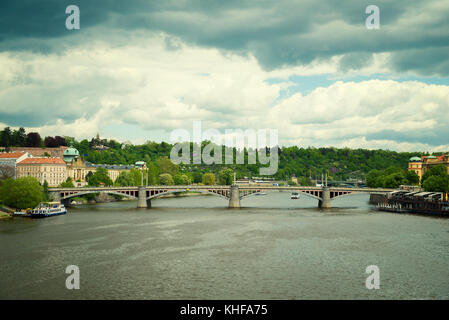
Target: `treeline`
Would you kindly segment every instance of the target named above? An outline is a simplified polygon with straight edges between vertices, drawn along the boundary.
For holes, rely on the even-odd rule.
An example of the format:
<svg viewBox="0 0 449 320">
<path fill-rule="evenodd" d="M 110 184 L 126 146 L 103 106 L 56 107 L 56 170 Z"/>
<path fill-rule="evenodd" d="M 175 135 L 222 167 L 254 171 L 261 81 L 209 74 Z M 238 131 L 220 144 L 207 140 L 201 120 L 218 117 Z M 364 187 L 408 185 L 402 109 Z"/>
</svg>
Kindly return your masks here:
<svg viewBox="0 0 449 320">
<path fill-rule="evenodd" d="M 414 171 L 410 171 L 402 169 L 398 167 L 390 167 L 384 170 L 379 170 L 375 169 L 370 171 L 367 176 L 366 181 L 368 187 L 398 188 L 401 185 L 419 185 L 420 181 L 419 177 Z"/>
<path fill-rule="evenodd" d="M 132 169 L 129 171 L 122 171 L 114 182 L 110 178 L 105 168 L 99 168 L 92 174 L 87 174 L 86 179 L 89 186 L 97 187 L 103 184 L 105 186 L 129 186 L 152 185 L 188 185 L 193 183 L 197 184 L 210 185 L 220 184 L 221 185 L 231 185 L 233 181 L 233 171 L 228 168 L 221 169 L 217 175 L 210 173 L 201 173 L 198 171 L 182 173 L 179 166 L 170 161 L 169 158 L 158 158 L 155 163 L 149 163 L 147 168 L 143 169 Z M 69 177 L 66 181 L 60 184 L 60 187 L 74 187 L 73 180 Z"/>
<path fill-rule="evenodd" d="M 27 134 L 24 128 L 22 127 L 17 130 L 13 130 L 9 127 L 5 127 L 0 133 L 0 147 L 7 149 L 10 147 L 54 147 L 65 146 L 67 145 L 65 137 L 57 136 L 53 137 L 49 136 L 45 137 L 43 140 L 38 132 L 31 132 Z"/>
<path fill-rule="evenodd" d="M 367 186 L 372 187 L 397 188 L 401 185 L 421 185 L 425 191 L 434 192 L 449 192 L 449 177 L 446 166 L 442 165 L 438 165 L 431 168 L 425 172 L 420 180 L 419 176 L 413 171 L 408 171 L 395 167 L 391 167 L 385 170 L 371 170 L 367 176 Z"/>
<path fill-rule="evenodd" d="M 324 174 L 328 173 L 329 179 L 343 181 L 350 179 L 366 179 L 366 175 L 373 169 L 384 170 L 390 167 L 395 167 L 406 170 L 409 158 L 415 156 L 428 155 L 428 153 L 402 152 L 383 150 L 352 149 L 346 148 L 340 149 L 331 147 L 327 148 L 299 147 L 279 147 L 279 169 L 273 177 L 280 180 L 288 180 L 294 175 L 304 182 L 319 178 Z M 93 138 L 91 141 L 85 140 L 79 141 L 69 138 L 74 146 L 88 162 L 104 164 L 131 164 L 142 160 L 147 163 L 154 163 L 160 158 L 169 157 L 173 145 L 165 142 L 158 143 L 150 142 L 141 145 L 123 144 L 110 139 L 103 144 L 109 149 L 99 151 L 94 148 Z M 245 177 L 259 177 L 259 167 L 265 166 L 258 162 L 254 164 L 248 164 L 248 150 L 245 149 L 245 165 L 230 164 L 192 164 L 188 165 L 180 164 L 179 169 L 181 173 L 196 172 L 202 174 L 209 172 L 217 174 L 224 168 L 228 168 L 235 172 L 238 179 Z M 202 145 L 202 149 L 209 142 L 205 141 Z M 223 163 L 225 153 L 223 148 Z M 193 150 L 190 156 L 193 160 Z M 236 151 L 234 147 L 234 156 Z"/>
<path fill-rule="evenodd" d="M 248 164 L 248 154 L 251 150 L 244 149 L 245 164 L 241 165 L 234 164 L 180 164 L 177 168 L 177 172 L 168 172 L 159 165 L 163 163 L 167 168 L 167 162 L 159 159 L 169 158 L 173 145 L 165 142 L 158 143 L 150 141 L 141 145 L 134 145 L 130 143 L 121 143 L 115 140 L 101 139 L 97 136 L 89 140 L 85 139 L 78 141 L 72 137 L 46 137 L 43 141 L 37 133 L 26 134 L 23 128 L 13 131 L 9 128 L 5 128 L 0 134 L 0 146 L 46 146 L 73 145 L 85 160 L 97 164 L 133 164 L 138 161 L 145 161 L 150 171 L 149 183 L 160 183 L 160 174 L 169 173 L 175 181 L 180 180 L 176 174 L 185 175 L 194 182 L 202 181 L 202 176 L 206 173 L 213 173 L 216 177 L 222 169 L 227 168 L 236 173 L 237 180 L 244 177 L 258 177 L 260 167 L 265 166 L 258 162 L 254 164 Z M 292 146 L 278 148 L 279 162 L 279 167 L 273 178 L 280 180 L 288 180 L 295 175 L 302 184 L 306 184 L 326 173 L 330 180 L 345 181 L 349 179 L 357 179 L 366 180 L 369 172 L 373 170 L 387 170 L 386 177 L 399 170 L 404 173 L 388 178 L 386 183 L 391 186 L 392 180 L 399 181 L 407 179 L 406 172 L 409 158 L 415 156 L 430 155 L 423 152 L 399 152 L 384 150 L 373 150 L 326 147 L 321 148 Z M 202 141 L 201 150 L 210 142 Z M 223 163 L 226 149 L 222 146 Z M 193 159 L 193 146 L 191 142 L 191 159 Z M 237 152 L 234 147 L 233 154 Z M 391 171 L 392 166 L 396 171 Z"/>
</svg>

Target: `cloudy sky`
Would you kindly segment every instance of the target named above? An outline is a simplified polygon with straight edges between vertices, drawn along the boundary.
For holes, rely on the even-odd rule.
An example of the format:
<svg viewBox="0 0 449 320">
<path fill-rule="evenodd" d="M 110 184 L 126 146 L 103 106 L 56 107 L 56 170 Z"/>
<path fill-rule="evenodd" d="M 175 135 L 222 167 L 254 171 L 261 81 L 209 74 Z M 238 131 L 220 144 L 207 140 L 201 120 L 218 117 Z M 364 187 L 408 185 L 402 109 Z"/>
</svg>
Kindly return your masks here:
<svg viewBox="0 0 449 320">
<path fill-rule="evenodd" d="M 235 0 L 145 0 L 129 1 L 1 0 L 0 5 L 0 125 L 39 131 L 43 135 L 70 135 L 79 139 L 92 137 L 99 131 L 102 137 L 143 144 L 146 140 L 168 141 L 173 129 L 192 129 L 192 120 L 202 120 L 204 129 L 278 129 L 280 145 L 349 147 L 406 151 L 449 151 L 449 2 L 445 0 L 364 1 L 360 0 L 273 0 L 267 1 Z M 371 3 L 380 7 L 380 30 L 367 30 L 365 8 Z M 67 30 L 65 9 L 72 3 L 80 8 L 80 30 Z"/>
</svg>

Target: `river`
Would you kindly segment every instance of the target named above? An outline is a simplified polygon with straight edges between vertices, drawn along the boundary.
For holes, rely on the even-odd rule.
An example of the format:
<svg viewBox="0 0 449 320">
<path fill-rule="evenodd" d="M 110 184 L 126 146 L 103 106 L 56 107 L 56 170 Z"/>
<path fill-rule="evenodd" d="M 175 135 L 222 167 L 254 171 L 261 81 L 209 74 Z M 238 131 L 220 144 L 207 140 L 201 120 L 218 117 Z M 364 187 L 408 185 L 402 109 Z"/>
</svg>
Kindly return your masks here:
<svg viewBox="0 0 449 320">
<path fill-rule="evenodd" d="M 368 205 L 368 196 L 359 194 L 344 197 L 332 201 L 333 209 L 325 210 L 316 209 L 317 201 L 304 195 L 298 200 L 291 200 L 288 192 L 274 192 L 264 196 L 255 196 L 242 200 L 242 209 L 227 209 L 227 200 L 212 196 L 186 197 L 154 200 L 152 209 L 136 209 L 136 202 L 130 201 L 72 207 L 67 215 L 38 220 L 19 218 L 0 220 L 0 299 L 449 299 L 449 219 L 378 212 Z M 77 265 L 80 271 L 80 290 L 68 290 L 65 286 L 67 265 Z M 370 265 L 378 266 L 380 273 L 380 289 L 369 290 L 365 287 L 366 269 Z"/>
</svg>

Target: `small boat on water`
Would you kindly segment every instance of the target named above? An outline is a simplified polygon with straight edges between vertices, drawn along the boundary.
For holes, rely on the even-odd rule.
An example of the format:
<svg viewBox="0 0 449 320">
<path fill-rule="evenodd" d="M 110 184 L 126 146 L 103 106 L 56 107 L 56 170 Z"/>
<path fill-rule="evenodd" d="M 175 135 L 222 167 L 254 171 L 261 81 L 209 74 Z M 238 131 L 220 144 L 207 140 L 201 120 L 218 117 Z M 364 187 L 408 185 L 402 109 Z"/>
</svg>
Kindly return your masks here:
<svg viewBox="0 0 449 320">
<path fill-rule="evenodd" d="M 258 192 L 260 193 L 255 193 L 256 196 L 263 196 L 268 194 L 264 192 Z"/>
<path fill-rule="evenodd" d="M 19 211 L 14 213 L 14 216 L 26 217 L 35 218 L 43 218 L 53 216 L 62 215 L 67 213 L 67 211 L 64 205 L 58 202 L 44 202 L 40 204 L 36 208 L 32 209 L 28 209 L 24 211 Z"/>
<path fill-rule="evenodd" d="M 291 197 L 291 199 L 299 199 L 299 193 L 297 192 L 292 192 Z"/>
</svg>

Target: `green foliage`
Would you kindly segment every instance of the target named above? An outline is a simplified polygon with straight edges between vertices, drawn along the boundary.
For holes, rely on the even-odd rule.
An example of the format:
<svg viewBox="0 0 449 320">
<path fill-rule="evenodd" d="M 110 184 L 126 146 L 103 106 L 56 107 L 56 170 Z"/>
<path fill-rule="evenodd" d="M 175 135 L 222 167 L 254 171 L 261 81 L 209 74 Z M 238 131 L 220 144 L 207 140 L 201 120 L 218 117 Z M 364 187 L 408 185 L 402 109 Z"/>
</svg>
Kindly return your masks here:
<svg viewBox="0 0 449 320">
<path fill-rule="evenodd" d="M 300 177 L 299 176 L 298 181 L 301 186 L 313 186 L 314 184 L 311 180 L 311 179 L 307 177 L 308 178 L 304 177 Z"/>
<path fill-rule="evenodd" d="M 220 170 L 218 174 L 218 184 L 221 185 L 231 185 L 233 182 L 233 174 L 234 174 L 233 170 L 229 168 L 225 168 L 225 169 Z"/>
<path fill-rule="evenodd" d="M 205 173 L 202 178 L 202 183 L 205 185 L 215 185 L 215 175 L 212 173 Z"/>
<path fill-rule="evenodd" d="M 2 202 L 7 206 L 19 209 L 33 208 L 37 206 L 38 204 L 44 200 L 43 188 L 35 178 L 31 177 L 25 177 L 15 180 L 9 179 L 4 181 L 4 182 L 0 188 L 0 197 Z"/>
<path fill-rule="evenodd" d="M 422 183 L 424 183 L 426 179 L 427 179 L 432 176 L 443 176 L 441 177 L 447 176 L 447 170 L 445 166 L 443 165 L 436 165 L 425 172 L 422 177 Z"/>
<path fill-rule="evenodd" d="M 419 178 L 414 171 L 408 171 L 397 167 L 391 166 L 383 170 L 378 170 L 374 169 L 369 172 L 366 177 L 367 186 L 370 187 L 396 188 L 397 188 L 401 185 L 417 185 L 419 181 Z"/>
<path fill-rule="evenodd" d="M 160 184 L 163 185 L 174 185 L 174 183 L 172 175 L 168 173 L 164 173 L 159 175 Z"/>
<path fill-rule="evenodd" d="M 154 185 L 158 184 L 159 170 L 157 166 L 155 164 L 147 162 L 148 180 L 148 185 Z"/>
<path fill-rule="evenodd" d="M 409 170 L 411 171 L 407 171 L 406 176 L 407 182 L 408 180 L 409 185 L 419 185 L 420 180 L 418 174 L 417 175 L 415 171 Z"/>
<path fill-rule="evenodd" d="M 101 185 L 99 184 L 102 183 L 106 186 L 111 186 L 113 183 L 110 177 L 109 177 L 107 169 L 103 168 L 99 167 L 101 168 L 97 168 L 96 172 L 89 178 L 88 182 L 89 186 L 93 186 L 97 187 Z"/>
<path fill-rule="evenodd" d="M 44 182 L 42 186 L 43 186 L 43 199 L 44 201 L 48 201 L 49 199 L 48 189 L 49 187 L 47 180 L 44 180 Z"/>
<path fill-rule="evenodd" d="M 132 177 L 128 172 L 124 171 L 122 171 L 117 178 L 114 184 L 114 185 L 119 186 L 134 186 L 134 182 Z"/>
<path fill-rule="evenodd" d="M 432 192 L 445 192 L 445 193 L 449 192 L 449 178 L 446 174 L 446 176 L 441 176 L 433 175 L 429 177 L 423 182 L 423 187 L 425 191 Z"/>
<path fill-rule="evenodd" d="M 383 177 L 383 182 L 382 187 L 387 188 L 397 188 L 401 185 L 405 185 L 409 182 L 406 180 L 404 172 L 395 172 Z"/>
<path fill-rule="evenodd" d="M 449 192 L 449 176 L 446 167 L 443 165 L 438 165 L 433 167 L 425 172 L 422 178 L 422 185 L 425 191 L 434 192 Z"/>
<path fill-rule="evenodd" d="M 161 173 L 167 173 L 173 176 L 178 172 L 179 168 L 179 166 L 175 164 L 167 157 L 161 157 L 156 160 L 156 164 L 159 169 Z"/>
<path fill-rule="evenodd" d="M 297 186 L 297 183 L 290 179 L 287 183 L 289 186 Z"/>
<path fill-rule="evenodd" d="M 177 173 L 173 178 L 174 184 L 177 185 L 188 185 L 190 184 L 190 180 L 189 177 L 185 174 L 181 174 Z"/>
<path fill-rule="evenodd" d="M 60 185 L 61 188 L 73 188 L 74 186 L 73 181 L 71 177 L 68 177 L 64 183 L 63 181 Z"/>
<path fill-rule="evenodd" d="M 387 176 L 395 172 L 383 172 L 392 167 L 406 170 L 409 157 L 429 155 L 425 153 L 413 153 L 382 150 L 351 149 L 347 148 L 340 149 L 332 147 L 320 148 L 291 146 L 280 148 L 278 152 L 279 156 L 279 168 L 273 178 L 280 180 L 286 180 L 295 175 L 303 186 L 311 182 L 310 177 L 315 178 L 327 172 L 331 180 L 363 179 L 368 178 L 367 174 L 374 169 L 381 171 L 383 176 Z M 226 164 L 217 164 L 207 165 L 203 163 L 178 165 L 171 162 L 169 158 L 173 145 L 165 142 L 158 143 L 149 141 L 141 145 L 135 145 L 109 140 L 94 138 L 90 140 L 85 139 L 77 142 L 73 137 L 64 137 L 67 144 L 72 144 L 77 149 L 85 160 L 93 163 L 114 164 L 133 164 L 137 161 L 146 161 L 148 169 L 148 185 L 154 185 L 159 183 L 159 174 L 168 172 L 173 177 L 177 174 L 187 174 L 194 183 L 202 183 L 202 175 L 207 172 L 215 174 L 219 183 L 224 181 L 220 180 L 219 172 L 227 167 L 236 173 L 237 178 L 260 176 L 258 169 L 264 165 L 259 164 L 248 164 L 248 155 L 251 149 L 243 149 L 244 165 Z M 15 132 L 8 128 L 7 133 L 3 139 L 3 131 L 0 132 L 0 141 L 11 139 Z M 376 181 L 377 177 L 370 179 L 370 185 L 383 185 L 383 177 Z M 30 143 L 42 144 L 41 138 L 31 134 Z M 94 150 L 95 144 L 101 144 L 109 148 L 104 150 Z M 406 181 L 416 183 L 416 178 L 406 174 Z M 204 140 L 201 144 L 200 153 L 208 143 Z M 194 153 L 194 144 L 190 143 L 192 160 Z M 236 148 L 232 148 L 233 155 L 237 154 Z M 394 177 L 389 177 L 391 182 Z M 146 171 L 143 178 L 146 179 Z"/>
<path fill-rule="evenodd" d="M 201 183 L 202 181 L 202 173 L 198 171 L 194 171 L 192 174 L 193 182 L 196 183 Z"/>
</svg>

